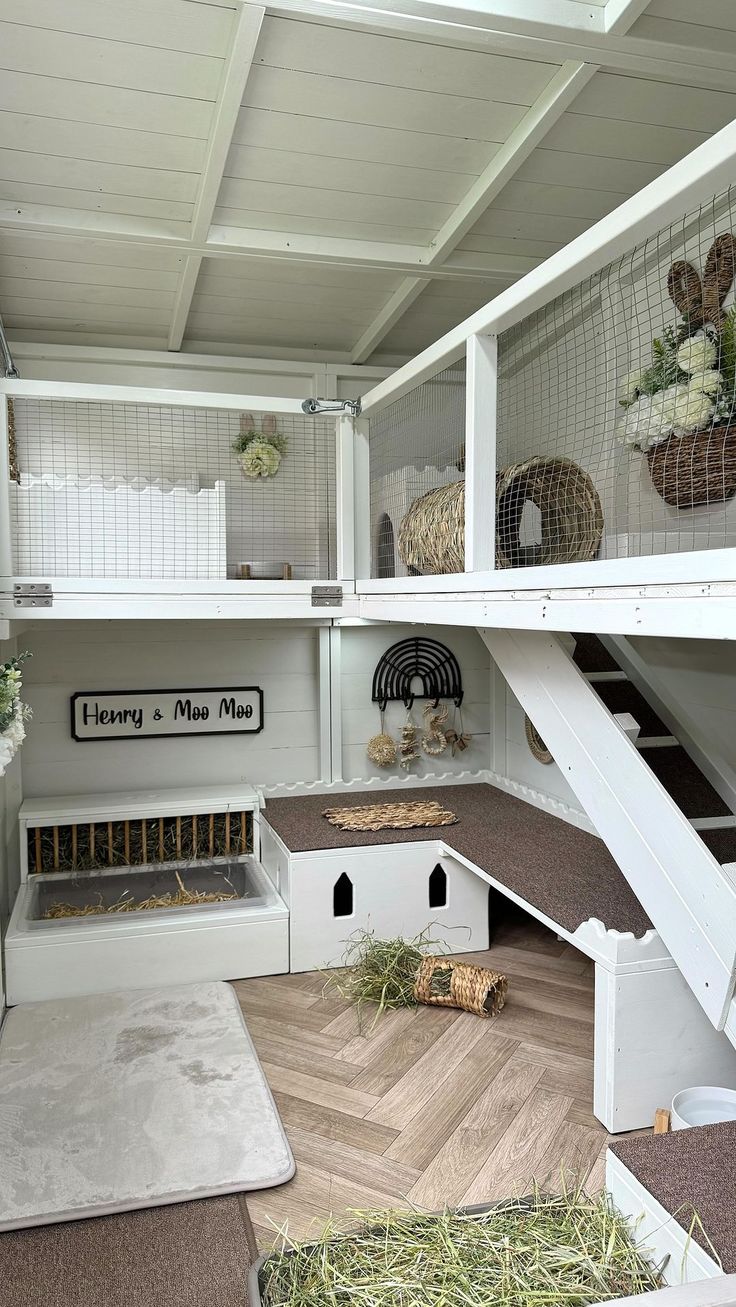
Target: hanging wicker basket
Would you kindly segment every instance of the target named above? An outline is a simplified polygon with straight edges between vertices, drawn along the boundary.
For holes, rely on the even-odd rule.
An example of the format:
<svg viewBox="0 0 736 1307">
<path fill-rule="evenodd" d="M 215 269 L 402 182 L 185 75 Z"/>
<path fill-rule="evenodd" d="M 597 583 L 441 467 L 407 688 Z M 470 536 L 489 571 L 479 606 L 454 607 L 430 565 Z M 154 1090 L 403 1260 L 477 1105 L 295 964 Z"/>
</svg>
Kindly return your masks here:
<svg viewBox="0 0 736 1307">
<path fill-rule="evenodd" d="M 736 424 L 729 423 L 701 432 L 680 437 L 671 436 L 663 443 L 648 451 L 647 457 L 651 481 L 658 494 L 668 504 L 679 509 L 685 509 L 728 501 L 736 492 Z"/>
<path fill-rule="evenodd" d="M 454 1007 L 485 1017 L 495 1016 L 504 1007 L 508 985 L 507 978 L 501 973 L 475 965 L 427 955 L 423 960 L 418 971 L 413 993 L 417 1001 L 425 1004 Z"/>
<path fill-rule="evenodd" d="M 530 751 L 537 761 L 546 765 L 551 764 L 554 760 L 552 754 L 534 725 L 527 715 L 525 718 L 525 734 Z"/>
<path fill-rule="evenodd" d="M 568 459 L 536 457 L 505 469 L 497 475 L 496 542 L 497 567 L 502 568 L 589 560 L 596 556 L 603 530 L 603 515 L 599 497 L 591 479 L 577 464 Z M 465 484 L 459 481 L 429 491 L 414 501 L 401 521 L 398 536 L 399 555 L 411 574 L 437 575 L 464 572 Z M 541 517 L 541 545 L 523 546 L 520 540 L 522 514 L 527 501 L 537 506 Z"/>
</svg>

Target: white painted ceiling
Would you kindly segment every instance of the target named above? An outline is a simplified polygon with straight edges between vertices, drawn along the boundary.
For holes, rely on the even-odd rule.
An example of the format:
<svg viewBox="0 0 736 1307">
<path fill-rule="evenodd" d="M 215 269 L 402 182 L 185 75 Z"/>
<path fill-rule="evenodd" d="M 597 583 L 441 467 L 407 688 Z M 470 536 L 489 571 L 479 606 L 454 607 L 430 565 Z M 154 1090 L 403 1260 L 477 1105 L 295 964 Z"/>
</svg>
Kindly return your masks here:
<svg viewBox="0 0 736 1307">
<path fill-rule="evenodd" d="M 296 357 L 396 361 L 419 350 L 658 175 L 736 116 L 736 4 L 731 0 L 517 0 L 468 0 L 467 7 L 436 0 L 383 1 L 380 15 L 360 0 L 287 0 L 268 8 L 228 0 L 0 0 L 0 312 L 12 339 Z"/>
</svg>

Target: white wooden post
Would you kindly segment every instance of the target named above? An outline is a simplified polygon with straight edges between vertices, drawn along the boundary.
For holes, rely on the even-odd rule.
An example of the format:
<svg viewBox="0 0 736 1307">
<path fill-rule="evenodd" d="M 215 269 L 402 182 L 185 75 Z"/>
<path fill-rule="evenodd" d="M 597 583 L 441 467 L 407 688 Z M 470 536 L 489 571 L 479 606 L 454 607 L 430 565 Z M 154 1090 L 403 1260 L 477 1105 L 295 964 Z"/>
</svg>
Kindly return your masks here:
<svg viewBox="0 0 736 1307">
<path fill-rule="evenodd" d="M 11 578 L 14 573 L 13 550 L 11 518 L 9 451 L 9 425 L 8 406 L 4 395 L 0 394 L 0 577 Z"/>
<path fill-rule="evenodd" d="M 651 920 L 704 1011 L 717 1029 L 723 1029 L 733 991 L 736 962 L 736 890 L 684 815 L 664 789 L 555 637 L 542 631 L 517 631 L 483 628 L 480 633 L 511 688 L 548 745 L 564 775 Z"/>
<path fill-rule="evenodd" d="M 497 337 L 471 334 L 467 342 L 466 373 L 465 488 L 465 572 L 479 572 L 493 570 L 495 559 L 496 405 L 497 393 Z"/>
<path fill-rule="evenodd" d="M 369 429 L 368 421 L 362 418 L 353 422 L 354 432 L 353 461 L 354 477 L 354 545 L 355 577 L 360 580 L 368 580 L 371 576 L 370 484 Z"/>
<path fill-rule="evenodd" d="M 342 631 L 340 627 L 332 625 L 329 629 L 330 661 L 330 729 L 331 775 L 332 782 L 341 782 L 343 778 L 343 726 L 341 673 L 342 649 Z"/>
<path fill-rule="evenodd" d="M 323 783 L 329 783 L 332 778 L 332 766 L 331 737 L 332 733 L 331 714 L 331 672 L 330 627 L 324 626 L 318 630 L 319 652 L 318 684 L 319 778 Z"/>
<path fill-rule="evenodd" d="M 336 579 L 343 582 L 353 582 L 355 578 L 355 505 L 354 442 L 353 420 L 349 414 L 341 414 L 336 423 L 336 526 L 337 556 Z"/>
</svg>

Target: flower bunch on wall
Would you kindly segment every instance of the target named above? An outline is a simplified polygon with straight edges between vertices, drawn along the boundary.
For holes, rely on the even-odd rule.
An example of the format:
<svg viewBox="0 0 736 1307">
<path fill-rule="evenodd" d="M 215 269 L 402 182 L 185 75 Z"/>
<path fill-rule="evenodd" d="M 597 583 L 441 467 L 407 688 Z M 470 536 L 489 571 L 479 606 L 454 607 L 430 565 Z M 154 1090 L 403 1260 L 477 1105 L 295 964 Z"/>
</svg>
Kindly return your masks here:
<svg viewBox="0 0 736 1307">
<path fill-rule="evenodd" d="M 624 379 L 619 395 L 619 401 L 625 412 L 619 425 L 619 432 L 624 442 L 644 452 L 664 442 L 671 436 L 680 437 L 729 421 L 734 405 L 736 386 L 736 309 L 732 308 L 725 316 L 721 332 L 705 328 L 691 335 L 685 326 L 678 329 L 668 328 L 652 343 L 652 362 L 648 367 L 630 372 Z"/>
<path fill-rule="evenodd" d="M 0 776 L 5 772 L 25 737 L 25 723 L 31 715 L 31 709 L 21 701 L 22 682 L 21 675 L 21 662 L 30 655 L 25 653 L 9 660 L 0 666 Z"/>
<path fill-rule="evenodd" d="M 241 414 L 239 434 L 233 442 L 232 448 L 237 457 L 244 475 L 253 480 L 274 477 L 277 473 L 288 446 L 288 439 L 277 431 L 275 415 L 270 414 L 264 415 L 259 430 L 252 414 Z"/>
</svg>

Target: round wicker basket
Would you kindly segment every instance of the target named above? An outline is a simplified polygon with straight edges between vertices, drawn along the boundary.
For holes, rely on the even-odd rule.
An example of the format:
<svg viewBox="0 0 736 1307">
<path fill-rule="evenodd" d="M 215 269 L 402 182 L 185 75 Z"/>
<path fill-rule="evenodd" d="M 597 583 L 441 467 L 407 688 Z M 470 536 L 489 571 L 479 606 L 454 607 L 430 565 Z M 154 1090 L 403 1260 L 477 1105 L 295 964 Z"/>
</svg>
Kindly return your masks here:
<svg viewBox="0 0 736 1307">
<path fill-rule="evenodd" d="M 496 546 L 497 566 L 501 568 L 589 560 L 596 555 L 603 529 L 603 515 L 599 498 L 591 479 L 578 465 L 568 459 L 537 457 L 507 468 L 497 475 L 497 531 Z M 414 501 L 401 521 L 398 534 L 398 552 L 411 574 L 438 575 L 464 571 L 464 481 L 459 481 L 429 491 Z M 522 512 L 527 501 L 537 506 L 541 517 L 541 545 L 523 546 L 520 540 Z"/>
<path fill-rule="evenodd" d="M 736 424 L 725 424 L 705 431 L 680 437 L 671 436 L 663 443 L 648 451 L 647 458 L 651 480 L 657 492 L 667 504 L 682 509 L 728 501 L 736 492 Z"/>
<path fill-rule="evenodd" d="M 575 463 L 569 459 L 536 457 L 504 469 L 497 481 L 497 566 L 501 568 L 583 561 L 595 558 L 603 531 L 603 515 L 600 500 L 591 478 Z M 528 546 L 520 544 L 520 531 L 523 508 L 528 501 L 534 504 L 541 514 L 541 544 Z"/>
</svg>

